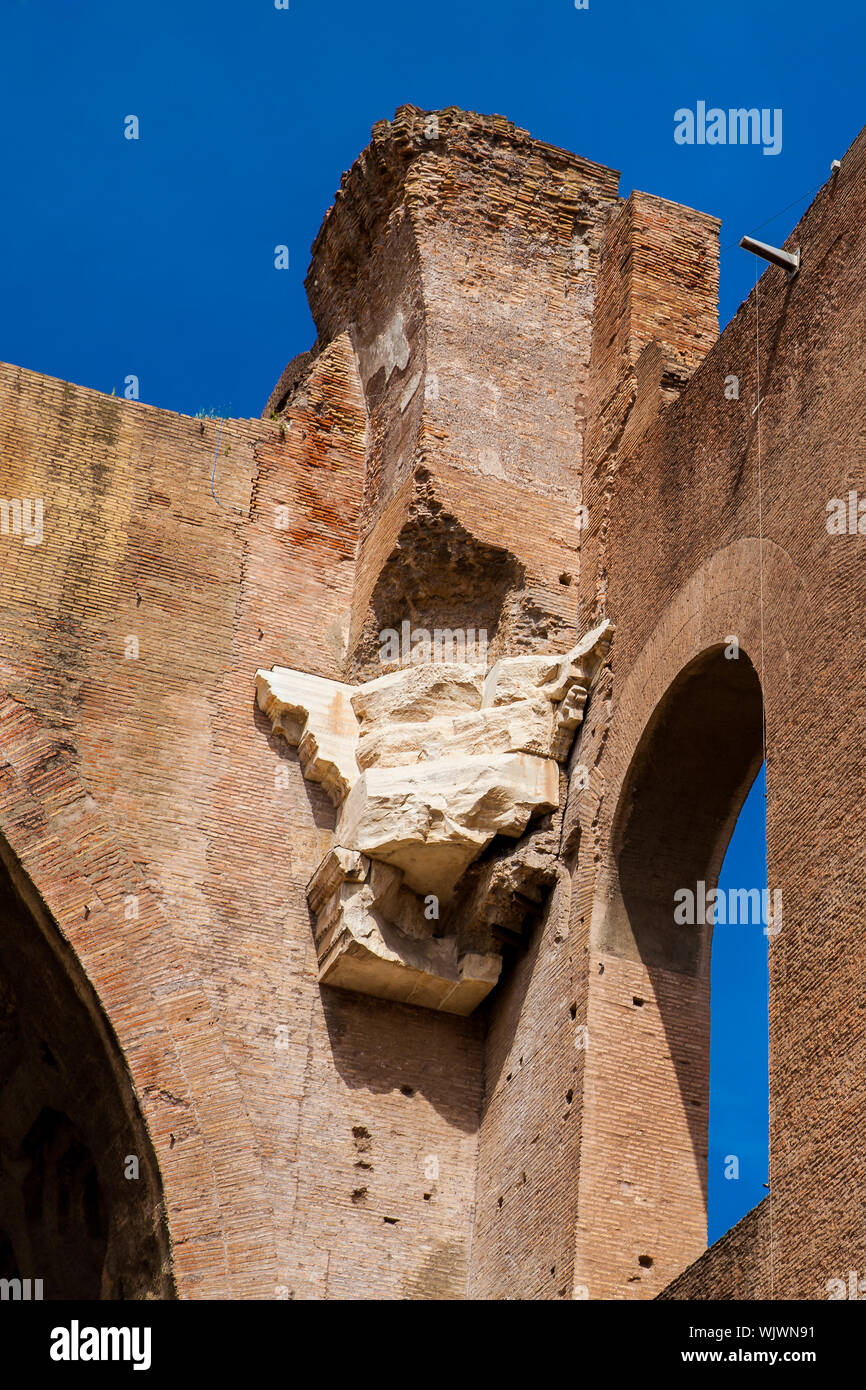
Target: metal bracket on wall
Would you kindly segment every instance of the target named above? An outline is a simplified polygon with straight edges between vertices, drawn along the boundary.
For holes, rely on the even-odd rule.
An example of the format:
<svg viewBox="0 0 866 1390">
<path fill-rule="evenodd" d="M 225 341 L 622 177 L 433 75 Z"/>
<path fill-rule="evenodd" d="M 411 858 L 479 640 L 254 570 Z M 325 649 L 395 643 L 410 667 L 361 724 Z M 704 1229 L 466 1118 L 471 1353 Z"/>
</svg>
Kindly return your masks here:
<svg viewBox="0 0 866 1390">
<path fill-rule="evenodd" d="M 739 243 L 740 247 L 787 271 L 789 281 L 800 271 L 801 254 L 799 246 L 792 252 L 788 252 L 757 240 L 748 236 L 744 236 Z"/>
</svg>

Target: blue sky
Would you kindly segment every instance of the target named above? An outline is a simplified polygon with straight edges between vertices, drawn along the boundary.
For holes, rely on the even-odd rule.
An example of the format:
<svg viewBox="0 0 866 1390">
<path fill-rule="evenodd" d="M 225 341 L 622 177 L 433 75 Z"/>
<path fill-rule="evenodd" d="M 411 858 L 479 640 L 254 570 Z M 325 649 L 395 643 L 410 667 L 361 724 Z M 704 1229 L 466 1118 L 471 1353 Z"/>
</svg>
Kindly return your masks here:
<svg viewBox="0 0 866 1390">
<path fill-rule="evenodd" d="M 714 927 L 711 966 L 711 1042 L 708 1222 L 710 1244 L 767 1195 L 768 1120 L 768 941 L 762 923 Z M 743 806 L 720 873 L 719 889 L 727 895 L 731 889 L 766 889 L 766 772 L 762 767 Z"/>
<path fill-rule="evenodd" d="M 109 392 L 134 373 L 144 401 L 184 412 L 258 416 L 285 363 L 315 337 L 302 285 L 312 241 L 343 172 L 367 142 L 371 125 L 405 103 L 502 113 L 535 135 L 622 170 L 621 192 L 637 187 L 722 217 L 721 322 L 726 323 L 754 283 L 754 262 L 735 242 L 769 218 L 762 238 L 781 241 L 848 145 L 863 122 L 863 52 L 866 22 L 856 0 L 771 6 L 737 0 L 699 4 L 598 0 L 577 11 L 573 0 L 438 0 L 437 5 L 339 0 L 291 0 L 288 12 L 265 0 L 158 0 L 130 5 L 105 0 L 3 0 L 0 16 L 0 103 L 3 216 L 0 220 L 0 358 Z M 765 943 L 728 937 L 714 956 L 713 1112 L 711 1142 L 711 1233 L 715 1235 L 762 1196 L 766 1107 Z M 783 110 L 782 151 L 770 157 L 754 146 L 677 145 L 673 113 L 698 103 Z M 761 883 L 763 802 L 755 790 L 728 857 L 741 887 Z M 737 1183 L 717 1180 L 719 1154 L 745 1155 Z M 290 270 L 275 271 L 273 247 L 290 247 Z M 123 139 L 124 117 L 139 116 L 140 140 Z M 733 1000 L 733 1022 L 721 1021 L 725 997 Z"/>
<path fill-rule="evenodd" d="M 595 0 L 582 12 L 568 0 L 438 0 L 436 5 L 338 0 L 292 0 L 286 12 L 267 0 L 143 0 L 131 5 L 103 0 L 4 0 L 0 12 L 0 109 L 4 214 L 0 222 L 0 358 L 107 391 L 138 375 L 142 400 L 192 414 L 203 408 L 257 416 L 286 361 L 314 337 L 303 288 L 309 247 L 341 177 L 368 140 L 371 125 L 406 102 L 428 108 L 456 105 L 505 115 L 537 136 L 622 170 L 622 192 L 637 187 L 723 217 L 723 247 L 821 182 L 860 128 L 864 18 L 854 0 L 775 7 L 735 0 L 696 4 Z M 759 147 L 680 146 L 673 141 L 674 111 L 697 103 L 783 109 L 782 153 L 765 157 Z M 729 318 L 754 281 L 754 260 L 735 246 L 722 257 L 722 322 Z M 766 231 L 784 238 L 806 199 Z M 273 246 L 290 246 L 291 270 L 274 270 Z M 139 115 L 141 139 L 123 139 L 125 115 Z"/>
</svg>

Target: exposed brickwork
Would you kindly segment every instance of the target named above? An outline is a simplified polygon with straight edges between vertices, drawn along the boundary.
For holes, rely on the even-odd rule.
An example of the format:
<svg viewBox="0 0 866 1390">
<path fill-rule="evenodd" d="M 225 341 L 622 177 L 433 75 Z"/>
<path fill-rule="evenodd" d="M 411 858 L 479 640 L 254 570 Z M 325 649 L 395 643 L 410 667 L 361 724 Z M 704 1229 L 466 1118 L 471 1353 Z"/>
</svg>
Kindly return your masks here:
<svg viewBox="0 0 866 1390">
<path fill-rule="evenodd" d="M 771 1285 L 769 1262 L 770 1239 L 769 1198 L 751 1211 L 658 1296 L 660 1300 L 764 1300 L 769 1298 Z"/>
<path fill-rule="evenodd" d="M 5 473 L 8 494 L 45 497 L 45 539 L 40 547 L 3 537 L 3 674 L 16 711 L 31 710 L 62 742 L 90 800 L 136 866 L 131 892 L 155 893 L 167 942 L 146 912 L 124 929 L 139 940 L 134 971 L 116 959 L 117 912 L 106 922 L 105 963 L 115 959 L 109 988 L 86 954 L 81 958 L 131 1067 L 164 1175 L 180 1292 L 193 1296 L 323 1297 L 332 1276 L 344 1292 L 360 1246 L 375 1248 L 363 1290 L 397 1297 L 403 1284 L 438 1292 L 463 1289 L 474 1178 L 474 1138 L 480 1083 L 479 1022 L 443 1020 L 433 1043 L 424 1016 L 335 994 L 322 1001 L 304 891 L 332 806 L 303 783 L 297 761 L 254 710 L 252 676 L 259 663 L 282 660 L 336 674 L 344 650 L 363 466 L 364 412 L 338 342 L 314 364 L 307 405 L 281 422 L 222 422 L 213 500 L 210 487 L 218 425 L 117 402 L 13 368 L 2 369 L 2 454 L 21 470 Z M 188 1077 L 150 1088 L 133 1067 L 140 1027 L 125 1018 L 143 1006 L 139 974 L 155 989 L 163 970 L 169 977 L 158 1012 L 178 1048 L 187 1024 L 174 1016 L 190 991 L 198 997 L 201 1060 L 181 1054 L 175 1066 Z M 182 1132 L 153 1110 L 159 1095 L 192 1093 L 200 1125 Z M 357 1169 L 351 1132 L 366 1125 L 373 1142 L 373 1178 Z M 207 1176 L 196 1180 L 193 1156 L 205 1133 Z M 16 854 L 21 852 L 10 810 L 1 828 Z M 426 1156 L 436 1155 L 441 1176 L 431 1185 L 423 1170 Z M 58 888 L 57 921 L 77 909 Z M 139 659 L 124 659 L 125 637 L 138 636 Z M 367 1048 L 362 1044 L 364 1010 L 377 1025 Z M 28 869 L 43 896 L 49 893 L 45 869 Z M 189 1171 L 175 1197 L 173 1172 L 180 1161 Z M 289 506 L 288 530 L 274 524 L 281 506 Z M 206 1213 L 206 1193 L 217 1201 L 214 1227 Z M 368 1199 L 356 1206 L 351 1194 L 364 1185 Z"/>
<path fill-rule="evenodd" d="M 623 767 L 661 694 L 690 657 L 735 633 L 762 675 L 767 713 L 769 882 L 784 892 L 784 929 L 771 945 L 771 1177 L 775 1297 L 823 1298 L 827 1278 L 864 1263 L 861 1189 L 850 1082 L 853 1054 L 827 1034 L 858 1027 L 861 942 L 855 927 L 862 893 L 863 846 L 858 808 L 864 792 L 862 732 L 852 712 L 861 641 L 856 618 L 864 591 L 859 538 L 827 535 L 826 503 L 860 484 L 864 376 L 846 367 L 848 342 L 861 335 L 864 307 L 856 266 L 866 142 L 861 136 L 789 241 L 804 248 L 802 275 L 789 284 L 783 272 L 769 271 L 760 282 L 763 499 L 763 582 L 757 555 L 758 507 L 754 295 L 742 309 L 682 393 L 638 445 L 620 452 L 606 556 L 628 553 L 629 563 L 610 570 L 607 611 L 619 622 L 614 664 L 618 691 L 607 751 Z M 740 400 L 725 399 L 725 377 L 739 376 Z M 638 689 L 654 666 L 651 688 Z M 765 650 L 761 661 L 761 591 Z"/>
<path fill-rule="evenodd" d="M 149 1291 L 186 1297 L 650 1298 L 692 1265 L 665 1297 L 824 1297 L 826 1280 L 866 1266 L 862 1217 L 863 855 L 863 537 L 827 535 L 826 502 L 866 486 L 863 470 L 864 375 L 853 345 L 866 339 L 862 285 L 866 140 L 861 136 L 790 239 L 804 249 L 798 278 L 770 269 L 759 283 L 762 511 L 759 523 L 754 295 L 716 343 L 717 222 L 645 193 L 618 200 L 616 173 L 535 141 L 501 118 L 402 108 L 350 170 L 316 241 L 308 285 L 319 337 L 310 356 L 289 364 L 259 421 L 194 420 L 0 366 L 2 497 L 46 499 L 43 544 L 0 536 L 0 831 L 59 951 L 72 948 L 107 1021 L 104 1053 L 146 1158 L 157 1204 Z M 479 614 L 502 651 L 564 651 L 603 614 L 617 624 L 609 665 L 593 691 L 561 804 L 560 874 L 544 913 L 481 1010 L 462 1019 L 319 987 L 305 885 L 327 846 L 335 810 L 254 705 L 254 671 L 277 664 L 337 679 L 375 673 L 378 626 Z M 784 890 L 784 929 L 771 945 L 772 1251 L 768 1201 L 695 1264 L 705 1242 L 709 937 L 677 938 L 665 914 L 673 874 L 712 881 L 760 754 L 757 680 L 767 701 L 769 883 Z M 740 638 L 739 685 L 718 664 L 730 633 Z"/>
</svg>

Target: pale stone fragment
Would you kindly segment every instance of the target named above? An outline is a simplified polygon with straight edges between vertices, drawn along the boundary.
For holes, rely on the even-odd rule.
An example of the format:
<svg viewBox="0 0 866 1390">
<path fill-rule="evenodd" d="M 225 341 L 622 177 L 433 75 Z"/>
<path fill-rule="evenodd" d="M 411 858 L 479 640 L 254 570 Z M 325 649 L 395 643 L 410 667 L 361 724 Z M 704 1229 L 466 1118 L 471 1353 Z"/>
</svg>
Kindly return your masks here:
<svg viewBox="0 0 866 1390">
<path fill-rule="evenodd" d="M 355 754 L 358 741 L 358 723 L 350 702 L 356 687 L 305 673 L 278 667 L 270 671 L 260 670 L 256 673 L 257 700 L 260 707 L 290 744 L 297 747 L 304 777 L 322 784 L 337 806 L 359 775 Z"/>
<path fill-rule="evenodd" d="M 423 940 L 410 938 L 377 910 L 372 885 L 347 882 L 341 889 L 339 911 L 327 941 L 319 942 L 320 982 L 387 999 L 463 1015 L 471 1013 L 496 984 L 502 967 L 499 954 L 466 953 L 459 955 L 455 938 L 427 938 Z"/>
<path fill-rule="evenodd" d="M 578 681 L 591 682 L 606 657 L 614 629 L 610 621 L 606 620 L 587 634 L 568 654 L 526 655 L 501 659 L 491 668 L 485 679 L 482 698 L 482 707 L 496 706 L 527 698 L 532 690 L 539 689 L 553 702 L 561 700 L 572 684 Z"/>
<path fill-rule="evenodd" d="M 482 697 L 482 708 L 503 705 L 528 698 L 542 686 L 544 682 L 557 678 L 562 658 L 559 654 L 541 656 L 527 655 L 501 659 L 495 663 L 485 678 Z"/>
<path fill-rule="evenodd" d="M 490 755 L 507 752 L 525 752 L 540 756 L 551 756 L 555 718 L 553 705 L 542 693 L 533 690 L 531 698 L 496 708 L 476 710 L 450 717 L 433 718 L 419 723 L 396 724 L 379 728 L 368 734 L 364 723 L 356 755 L 360 770 L 373 766 L 405 766 L 440 758 L 461 755 Z"/>
<path fill-rule="evenodd" d="M 614 630 L 614 626 L 608 619 L 589 632 L 570 652 L 559 658 L 558 671 L 544 682 L 543 689 L 550 699 L 557 701 L 562 700 L 572 685 L 578 683 L 588 687 L 595 678 L 608 653 Z"/>
<path fill-rule="evenodd" d="M 453 736 L 454 720 L 450 715 L 418 722 L 376 726 L 368 733 L 366 720 L 362 727 L 356 757 L 361 771 L 372 765 L 395 766 L 408 765 L 441 757 L 448 753 Z"/>
<path fill-rule="evenodd" d="M 555 733 L 551 746 L 551 753 L 554 758 L 564 761 L 567 757 L 574 739 L 575 731 L 579 723 L 582 722 L 588 693 L 584 686 L 575 684 L 567 691 L 565 697 L 557 707 Z"/>
<path fill-rule="evenodd" d="M 424 916 L 423 903 L 417 894 L 404 887 L 404 875 L 400 869 L 380 861 L 370 860 L 369 882 L 374 906 L 390 922 L 409 938 L 419 940 L 433 938 L 432 922 Z"/>
<path fill-rule="evenodd" d="M 370 865 L 369 860 L 357 851 L 336 846 L 330 850 L 320 864 L 307 885 L 307 898 L 314 911 L 319 912 L 328 900 L 346 880 L 362 881 L 367 878 Z"/>
<path fill-rule="evenodd" d="M 365 732 L 375 727 L 380 728 L 391 722 L 418 722 L 448 714 L 480 708 L 484 674 L 483 668 L 466 663 L 429 662 L 400 669 L 354 688 L 352 695 L 352 707 Z"/>
<path fill-rule="evenodd" d="M 451 754 L 480 755 L 485 753 L 516 752 L 528 753 L 541 757 L 550 757 L 554 726 L 554 708 L 546 697 L 534 689 L 527 698 L 493 708 L 485 708 L 477 712 L 455 717 L 449 748 Z"/>
<path fill-rule="evenodd" d="M 461 1014 L 470 1013 L 495 984 L 502 964 L 496 938 L 520 937 L 529 903 L 541 903 L 557 876 L 558 832 L 541 825 L 516 849 L 470 868 L 497 835 L 519 839 L 532 818 L 557 809 L 560 763 L 567 757 L 591 687 L 606 656 L 613 628 L 605 621 L 565 655 L 505 657 L 485 676 L 481 667 L 459 662 L 432 662 L 397 670 L 358 687 L 280 668 L 257 674 L 257 701 L 279 731 L 297 747 L 304 775 L 325 785 L 339 809 L 333 845 L 308 883 L 307 896 L 315 918 L 315 941 L 322 982 L 390 999 Z M 440 904 L 450 928 L 439 935 Z M 462 878 L 460 901 L 453 893 Z"/>
<path fill-rule="evenodd" d="M 411 767 L 366 769 L 343 805 L 336 832 L 340 843 L 402 868 L 408 885 L 420 893 L 434 893 L 447 898 L 461 874 L 495 835 L 520 836 L 532 814 L 553 810 L 558 804 L 558 766 L 552 760 L 521 753 L 485 757 L 447 758 Z"/>
</svg>

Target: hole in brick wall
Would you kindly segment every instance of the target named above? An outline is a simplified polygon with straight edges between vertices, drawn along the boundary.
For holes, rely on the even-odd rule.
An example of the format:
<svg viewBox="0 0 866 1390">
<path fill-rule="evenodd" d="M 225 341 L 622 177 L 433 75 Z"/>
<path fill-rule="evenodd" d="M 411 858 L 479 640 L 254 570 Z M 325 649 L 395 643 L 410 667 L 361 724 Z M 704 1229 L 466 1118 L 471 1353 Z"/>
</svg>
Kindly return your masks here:
<svg viewBox="0 0 866 1390">
<path fill-rule="evenodd" d="M 423 1197 L 425 1201 L 429 1201 L 431 1200 L 432 1194 L 428 1192 L 423 1194 Z"/>
<path fill-rule="evenodd" d="M 566 1100 L 569 1105 L 573 1102 L 573 1089 L 570 1088 L 566 1093 Z"/>
<path fill-rule="evenodd" d="M 401 1085 L 400 1090 L 401 1094 L 407 1097 L 411 1097 L 415 1095 L 415 1091 L 413 1087 L 403 1084 L 405 1085 Z"/>
<path fill-rule="evenodd" d="M 462 633 L 464 644 L 471 629 L 473 643 L 483 639 L 496 652 L 506 643 L 527 645 L 536 638 L 534 613 L 522 598 L 526 572 L 516 557 L 504 548 L 491 546 L 470 534 L 425 486 L 376 580 L 364 626 L 358 637 L 347 669 L 352 679 L 370 679 L 383 674 L 381 632 L 392 629 L 401 635 L 404 620 L 415 630 Z"/>
<path fill-rule="evenodd" d="M 603 975 L 604 973 L 605 968 L 604 963 L 600 963 L 599 965 L 599 969 L 598 971 L 599 975 Z"/>
<path fill-rule="evenodd" d="M 573 874 L 578 864 L 581 840 L 581 827 L 579 822 L 574 822 L 563 834 L 560 853 L 562 863 L 569 874 Z"/>
<path fill-rule="evenodd" d="M 567 573 L 564 573 L 559 576 L 559 583 L 564 586 L 570 586 L 573 582 L 571 574 Z"/>
<path fill-rule="evenodd" d="M 366 1202 L 368 1190 L 366 1187 L 360 1187 L 353 1190 L 351 1197 L 352 1203 L 355 1205 L 360 1205 Z"/>
<path fill-rule="evenodd" d="M 636 1007 L 643 1007 L 644 1001 L 641 997 L 635 996 L 633 998 L 633 1005 Z"/>
<path fill-rule="evenodd" d="M 372 1164 L 360 1159 L 355 1162 L 354 1167 L 364 1170 L 372 1170 L 373 1166 Z"/>
<path fill-rule="evenodd" d="M 370 1133 L 366 1127 L 362 1125 L 355 1125 L 352 1130 L 355 1147 L 357 1152 L 362 1153 L 370 1152 L 372 1146 Z"/>
<path fill-rule="evenodd" d="M 577 1009 L 576 1003 L 570 1006 L 570 1016 L 572 1020 L 576 1019 Z"/>
<path fill-rule="evenodd" d="M 501 1209 L 503 1204 L 503 1197 L 499 1196 L 497 1200 L 497 1205 L 499 1209 Z"/>
<path fill-rule="evenodd" d="M 643 1254 L 638 1257 L 638 1262 L 640 1266 L 647 1269 L 652 1267 L 654 1262 L 652 1257 Z"/>
<path fill-rule="evenodd" d="M 398 1224 L 398 1218 L 391 1217 L 383 1217 L 383 1224 L 389 1224 L 394 1225 Z"/>
</svg>

